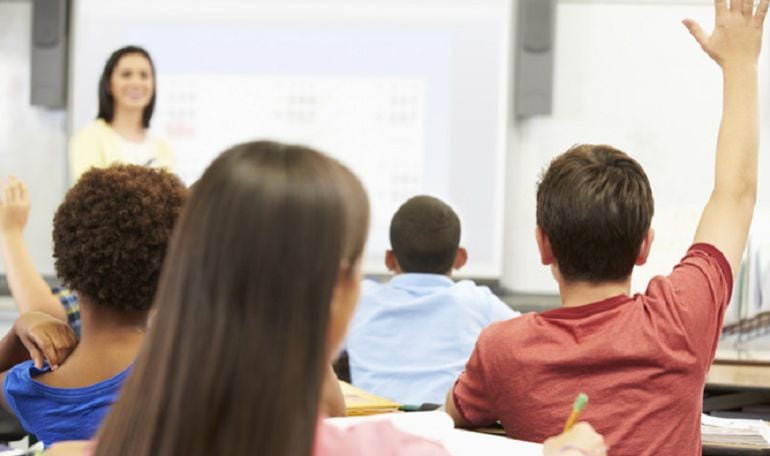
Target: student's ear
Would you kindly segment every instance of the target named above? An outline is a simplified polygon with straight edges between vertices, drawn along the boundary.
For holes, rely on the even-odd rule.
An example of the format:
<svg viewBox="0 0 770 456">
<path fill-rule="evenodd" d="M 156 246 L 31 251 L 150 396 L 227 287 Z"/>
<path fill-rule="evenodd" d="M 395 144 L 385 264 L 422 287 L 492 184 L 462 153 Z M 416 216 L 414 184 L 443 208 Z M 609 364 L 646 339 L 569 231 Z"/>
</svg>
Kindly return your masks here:
<svg viewBox="0 0 770 456">
<path fill-rule="evenodd" d="M 539 226 L 537 226 L 535 231 L 535 235 L 538 248 L 540 255 L 542 265 L 552 265 L 554 261 L 551 245 L 547 235 L 545 234 Z"/>
<path fill-rule="evenodd" d="M 385 264 L 388 270 L 396 274 L 401 272 L 400 266 L 396 257 L 392 249 L 387 249 L 385 256 Z"/>
<path fill-rule="evenodd" d="M 348 325 L 353 315 L 355 308 L 360 297 L 362 273 L 361 272 L 361 261 L 360 259 L 352 265 L 346 261 L 341 264 L 333 292 L 331 304 L 329 326 L 327 330 L 327 340 L 329 352 L 328 354 L 329 360 L 335 355 L 345 339 Z"/>
<path fill-rule="evenodd" d="M 651 250 L 651 246 L 654 240 L 654 229 L 650 228 L 643 239 L 642 244 L 640 248 L 639 253 L 635 261 L 635 265 L 640 266 L 646 263 Z"/>
<path fill-rule="evenodd" d="M 466 264 L 468 259 L 468 255 L 467 250 L 463 247 L 458 247 L 453 265 L 453 270 L 458 270 L 462 268 Z"/>
</svg>

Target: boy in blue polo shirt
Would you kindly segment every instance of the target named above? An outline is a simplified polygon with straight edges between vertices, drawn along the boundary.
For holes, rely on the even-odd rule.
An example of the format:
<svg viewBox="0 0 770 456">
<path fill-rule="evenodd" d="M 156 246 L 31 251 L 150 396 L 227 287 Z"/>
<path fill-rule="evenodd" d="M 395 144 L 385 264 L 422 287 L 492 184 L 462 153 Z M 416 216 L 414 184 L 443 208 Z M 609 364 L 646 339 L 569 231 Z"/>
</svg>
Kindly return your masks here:
<svg viewBox="0 0 770 456">
<path fill-rule="evenodd" d="M 459 246 L 461 230 L 459 218 L 448 205 L 436 198 L 428 196 L 416 196 L 404 203 L 393 216 L 390 228 L 391 249 L 386 252 L 386 267 L 396 275 L 388 282 L 381 284 L 365 280 L 362 286 L 362 296 L 350 326 L 346 347 L 348 352 L 352 382 L 357 387 L 405 404 L 442 403 L 445 394 L 464 367 L 482 328 L 495 321 L 508 319 L 519 315 L 494 295 L 487 287 L 478 286 L 470 280 L 452 281 L 452 269 L 459 269 L 467 262 L 467 251 Z"/>
</svg>

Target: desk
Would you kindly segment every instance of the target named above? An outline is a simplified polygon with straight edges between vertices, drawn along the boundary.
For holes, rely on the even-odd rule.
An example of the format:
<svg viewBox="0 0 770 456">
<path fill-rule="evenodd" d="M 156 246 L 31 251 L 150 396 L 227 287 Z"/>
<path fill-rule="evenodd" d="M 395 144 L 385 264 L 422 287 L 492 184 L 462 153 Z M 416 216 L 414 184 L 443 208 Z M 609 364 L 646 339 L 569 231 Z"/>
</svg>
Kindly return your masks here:
<svg viewBox="0 0 770 456">
<path fill-rule="evenodd" d="M 716 360 L 707 375 L 706 380 L 706 385 L 707 389 L 735 389 L 765 391 L 770 392 L 770 363 L 739 363 L 730 361 Z"/>
<path fill-rule="evenodd" d="M 709 413 L 714 411 L 735 409 L 756 404 L 770 404 L 770 365 L 753 364 L 749 365 L 733 364 L 714 364 L 707 375 L 703 411 Z"/>
<path fill-rule="evenodd" d="M 743 360 L 739 361 L 732 359 L 722 359 L 714 362 L 706 377 L 705 395 L 703 403 L 703 409 L 706 413 L 723 410 L 740 409 L 758 404 L 770 404 L 770 364 L 758 361 L 752 362 Z M 729 444 L 708 442 L 704 437 L 703 446 L 703 455 L 725 456 L 736 455 L 770 455 L 770 445 L 760 447 L 736 444 Z"/>
</svg>

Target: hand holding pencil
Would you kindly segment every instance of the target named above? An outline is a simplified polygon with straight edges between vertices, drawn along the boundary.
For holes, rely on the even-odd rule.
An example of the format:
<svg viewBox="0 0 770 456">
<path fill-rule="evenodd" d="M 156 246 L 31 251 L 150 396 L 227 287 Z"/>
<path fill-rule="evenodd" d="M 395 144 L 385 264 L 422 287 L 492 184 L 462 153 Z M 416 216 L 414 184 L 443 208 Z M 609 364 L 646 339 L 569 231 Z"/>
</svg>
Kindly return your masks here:
<svg viewBox="0 0 770 456">
<path fill-rule="evenodd" d="M 607 447 L 602 436 L 595 431 L 591 425 L 585 422 L 576 423 L 580 413 L 584 409 L 588 402 L 588 396 L 584 393 L 580 393 L 575 399 L 572 410 L 565 425 L 563 433 L 557 436 L 547 439 L 544 443 L 544 456 L 556 455 L 565 456 L 602 456 L 606 455 Z"/>
</svg>

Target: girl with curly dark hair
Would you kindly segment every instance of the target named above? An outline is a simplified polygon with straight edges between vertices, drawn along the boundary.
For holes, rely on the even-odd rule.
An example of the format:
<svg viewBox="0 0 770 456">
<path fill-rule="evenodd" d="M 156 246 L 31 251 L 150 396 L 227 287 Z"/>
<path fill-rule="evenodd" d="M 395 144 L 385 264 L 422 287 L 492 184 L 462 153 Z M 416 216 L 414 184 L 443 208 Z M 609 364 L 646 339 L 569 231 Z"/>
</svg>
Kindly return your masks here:
<svg viewBox="0 0 770 456">
<path fill-rule="evenodd" d="M 2 394 L 6 407 L 18 417 L 27 431 L 36 435 L 46 446 L 58 441 L 91 438 L 114 400 L 136 357 L 146 332 L 148 315 L 158 281 L 168 241 L 187 192 L 181 181 L 169 172 L 131 165 L 121 165 L 88 171 L 69 192 L 55 214 L 53 235 L 57 274 L 64 283 L 78 295 L 82 325 L 80 343 L 65 362 L 53 370 L 49 364 L 38 369 L 31 360 L 20 364 L 1 374 Z"/>
</svg>

